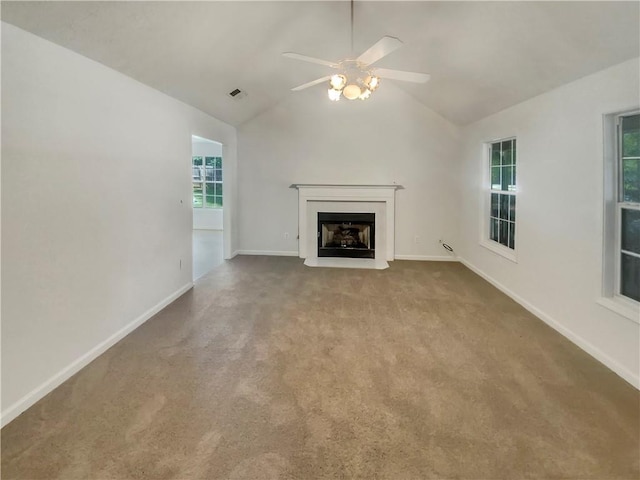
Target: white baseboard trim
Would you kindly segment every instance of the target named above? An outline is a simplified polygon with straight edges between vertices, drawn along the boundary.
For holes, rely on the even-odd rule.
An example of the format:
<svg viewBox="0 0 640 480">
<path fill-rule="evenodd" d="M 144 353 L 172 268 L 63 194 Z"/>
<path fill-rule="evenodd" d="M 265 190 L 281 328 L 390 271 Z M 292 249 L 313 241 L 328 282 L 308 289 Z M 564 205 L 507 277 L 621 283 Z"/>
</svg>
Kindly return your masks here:
<svg viewBox="0 0 640 480">
<path fill-rule="evenodd" d="M 232 252 L 230 256 L 226 259 L 228 260 L 232 259 L 238 255 L 239 253 L 239 251 L 237 250 L 233 252 Z"/>
<path fill-rule="evenodd" d="M 3 427 L 79 371 L 123 338 L 141 325 L 161 310 L 193 287 L 193 282 L 189 282 L 175 292 L 164 299 L 131 322 L 84 354 L 40 385 L 7 408 L 0 415 L 0 427 Z"/>
<path fill-rule="evenodd" d="M 599 361 L 637 389 L 640 390 L 640 377 L 635 374 L 595 346 L 571 330 L 567 328 L 547 314 L 543 312 L 503 285 L 461 257 L 457 257 L 461 263 L 500 290 L 527 310 L 550 326 L 593 357 Z"/>
<path fill-rule="evenodd" d="M 453 256 L 438 256 L 416 255 L 397 255 L 393 255 L 395 260 L 401 260 L 424 261 L 439 261 L 456 262 L 460 260 L 457 257 Z"/>
<path fill-rule="evenodd" d="M 255 250 L 238 250 L 236 254 L 243 255 L 255 255 L 276 256 L 298 256 L 298 251 L 277 251 Z"/>
</svg>

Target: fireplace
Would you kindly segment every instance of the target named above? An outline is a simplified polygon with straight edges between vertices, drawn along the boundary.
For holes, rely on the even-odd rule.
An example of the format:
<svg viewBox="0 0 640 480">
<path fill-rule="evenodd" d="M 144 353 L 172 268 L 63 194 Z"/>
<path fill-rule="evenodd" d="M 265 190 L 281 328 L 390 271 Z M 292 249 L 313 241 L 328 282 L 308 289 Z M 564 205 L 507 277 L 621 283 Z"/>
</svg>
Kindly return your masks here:
<svg viewBox="0 0 640 480">
<path fill-rule="evenodd" d="M 396 191 L 404 188 L 400 185 L 349 185 L 327 184 L 292 184 L 291 188 L 298 189 L 298 211 L 299 257 L 304 259 L 304 264 L 311 267 L 359 268 L 385 269 L 389 267 L 388 261 L 393 260 L 395 255 L 395 197 Z M 320 230 L 318 226 L 318 214 L 323 212 L 337 213 L 342 212 L 352 214 L 371 213 L 375 214 L 375 238 L 370 248 L 375 247 L 373 258 L 323 257 L 318 256 L 318 243 Z"/>
<path fill-rule="evenodd" d="M 318 257 L 330 257 L 375 258 L 375 213 L 318 212 L 317 237 Z"/>
</svg>

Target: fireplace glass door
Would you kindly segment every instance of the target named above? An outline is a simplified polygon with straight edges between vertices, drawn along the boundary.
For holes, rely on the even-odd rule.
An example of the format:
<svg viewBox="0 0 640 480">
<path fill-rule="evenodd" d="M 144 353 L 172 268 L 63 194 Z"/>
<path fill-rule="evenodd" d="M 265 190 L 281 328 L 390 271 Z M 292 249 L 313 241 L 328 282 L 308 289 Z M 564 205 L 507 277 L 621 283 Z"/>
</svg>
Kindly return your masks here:
<svg viewBox="0 0 640 480">
<path fill-rule="evenodd" d="M 318 257 L 341 257 L 364 258 L 375 258 L 375 213 L 370 213 L 318 212 Z"/>
</svg>

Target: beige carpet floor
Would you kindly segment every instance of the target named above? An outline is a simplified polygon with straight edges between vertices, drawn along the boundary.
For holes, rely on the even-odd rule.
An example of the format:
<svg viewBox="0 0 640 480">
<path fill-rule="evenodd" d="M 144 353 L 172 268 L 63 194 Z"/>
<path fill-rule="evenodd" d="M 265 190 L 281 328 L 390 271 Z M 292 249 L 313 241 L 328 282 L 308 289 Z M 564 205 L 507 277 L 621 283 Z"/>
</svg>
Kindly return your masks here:
<svg viewBox="0 0 640 480">
<path fill-rule="evenodd" d="M 449 478 L 470 479 L 639 479 L 639 392 L 462 265 L 456 263 L 396 262 L 386 271 L 307 268 L 297 258 L 239 257 L 214 269 L 187 293 L 2 430 L 2 479 L 313 479 L 320 478 L 401 479 Z"/>
</svg>

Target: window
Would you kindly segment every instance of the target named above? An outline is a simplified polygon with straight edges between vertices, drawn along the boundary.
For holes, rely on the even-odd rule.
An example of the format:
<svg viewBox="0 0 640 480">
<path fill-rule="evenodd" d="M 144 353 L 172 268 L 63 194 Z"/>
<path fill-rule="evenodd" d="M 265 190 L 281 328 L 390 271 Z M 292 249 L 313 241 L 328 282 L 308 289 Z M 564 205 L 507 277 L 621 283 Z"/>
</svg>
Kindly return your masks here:
<svg viewBox="0 0 640 480">
<path fill-rule="evenodd" d="M 512 138 L 489 143 L 489 171 L 490 187 L 489 191 L 488 234 L 489 243 L 504 249 L 515 250 L 516 224 L 516 138 Z"/>
<path fill-rule="evenodd" d="M 640 113 L 618 116 L 617 126 L 617 169 L 618 193 L 616 219 L 617 251 L 617 271 L 616 278 L 618 282 L 617 294 L 640 303 Z"/>
<path fill-rule="evenodd" d="M 192 156 L 192 163 L 193 201 L 193 208 L 222 208 L 223 204 L 222 162 L 222 157 L 196 156 Z"/>
</svg>

